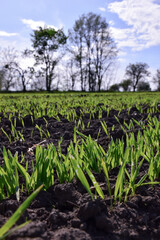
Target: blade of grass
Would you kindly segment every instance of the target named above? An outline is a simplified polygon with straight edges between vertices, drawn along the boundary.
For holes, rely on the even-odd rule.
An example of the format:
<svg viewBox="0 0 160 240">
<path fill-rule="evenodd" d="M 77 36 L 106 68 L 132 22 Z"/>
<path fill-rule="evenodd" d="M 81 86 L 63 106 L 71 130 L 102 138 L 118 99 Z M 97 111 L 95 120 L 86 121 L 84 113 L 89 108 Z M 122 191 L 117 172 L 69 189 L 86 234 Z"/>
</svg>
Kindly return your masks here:
<svg viewBox="0 0 160 240">
<path fill-rule="evenodd" d="M 43 185 L 42 185 L 30 195 L 20 206 L 10 218 L 0 229 L 0 237 L 3 238 L 4 234 L 6 234 L 10 229 L 17 221 L 24 212 L 26 210 L 33 200 L 42 189 L 43 187 Z"/>
<path fill-rule="evenodd" d="M 86 171 L 92 182 L 97 192 L 102 199 L 104 199 L 104 194 L 98 183 L 95 178 L 91 171 L 87 168 L 86 167 Z"/>
</svg>

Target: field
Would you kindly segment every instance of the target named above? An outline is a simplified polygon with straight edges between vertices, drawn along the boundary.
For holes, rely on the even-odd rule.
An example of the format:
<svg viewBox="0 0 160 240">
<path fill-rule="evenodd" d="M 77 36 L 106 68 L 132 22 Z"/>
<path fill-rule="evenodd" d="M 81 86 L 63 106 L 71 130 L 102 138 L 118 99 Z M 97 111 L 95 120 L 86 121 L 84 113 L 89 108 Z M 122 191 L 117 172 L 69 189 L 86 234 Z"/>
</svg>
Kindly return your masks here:
<svg viewBox="0 0 160 240">
<path fill-rule="evenodd" d="M 63 240 L 77 239 L 114 240 L 143 239 L 147 240 L 154 239 L 160 239 L 160 93 L 152 93 L 74 93 L 52 93 L 0 94 L 0 239 L 31 240 L 54 239 Z"/>
</svg>

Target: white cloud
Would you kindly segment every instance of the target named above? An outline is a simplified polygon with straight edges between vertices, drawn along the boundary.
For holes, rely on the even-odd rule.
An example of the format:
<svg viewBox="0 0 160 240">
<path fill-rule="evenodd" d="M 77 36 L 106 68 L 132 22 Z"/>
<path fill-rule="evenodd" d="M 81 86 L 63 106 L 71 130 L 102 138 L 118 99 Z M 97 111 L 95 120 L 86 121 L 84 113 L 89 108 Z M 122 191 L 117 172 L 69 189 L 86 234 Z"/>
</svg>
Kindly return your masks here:
<svg viewBox="0 0 160 240">
<path fill-rule="evenodd" d="M 109 23 L 110 26 L 112 26 L 116 23 L 112 20 L 110 20 Z"/>
<path fill-rule="evenodd" d="M 125 22 L 128 26 L 128 28 L 122 29 L 118 28 L 114 28 L 112 27 L 111 29 L 113 36 L 117 41 L 119 46 L 122 47 L 131 47 L 132 49 L 137 51 L 140 50 L 151 47 L 151 46 L 155 46 L 160 44 L 160 23 L 159 19 L 160 15 L 160 5 L 155 3 L 155 0 L 122 0 L 121 2 L 117 1 L 109 4 L 108 7 L 111 12 L 118 14 L 119 18 Z"/>
<path fill-rule="evenodd" d="M 58 28 L 52 25 L 48 25 L 43 21 L 35 21 L 31 19 L 21 19 L 22 23 L 26 25 L 33 30 L 38 30 L 40 26 L 41 27 L 44 28 L 45 26 L 57 29 Z"/>
<path fill-rule="evenodd" d="M 126 59 L 124 58 L 118 58 L 118 62 L 122 63 L 126 63 Z M 123 73 L 124 75 L 124 72 Z"/>
<path fill-rule="evenodd" d="M 0 45 L 2 49 L 9 48 L 7 47 L 12 48 L 13 48 L 19 52 L 19 53 L 25 50 L 25 49 L 29 49 L 31 48 L 31 44 L 30 39 L 29 39 L 25 37 L 23 37 L 19 34 L 18 36 L 14 37 L 14 41 L 13 38 L 1 38 L 0 36 Z"/>
<path fill-rule="evenodd" d="M 31 19 L 21 19 L 22 23 L 26 24 L 28 27 L 34 30 L 36 30 L 40 27 L 44 27 L 45 25 L 46 24 L 42 21 L 34 21 Z"/>
<path fill-rule="evenodd" d="M 99 7 L 99 9 L 100 11 L 105 12 L 107 10 L 103 7 Z"/>
<path fill-rule="evenodd" d="M 133 35 L 133 30 L 131 29 L 119 29 L 114 27 L 110 27 L 111 33 L 117 40 L 121 40 L 129 38 L 127 37 Z"/>
<path fill-rule="evenodd" d="M 118 57 L 123 57 L 127 55 L 127 52 L 121 50 L 121 51 L 118 52 Z"/>
<path fill-rule="evenodd" d="M 5 48 L 9 47 L 12 48 L 16 48 L 17 42 L 16 41 L 12 41 L 9 39 L 4 39 L 0 38 L 0 44 L 1 48 Z"/>
<path fill-rule="evenodd" d="M 4 31 L 0 31 L 0 37 L 8 37 L 17 36 L 19 34 L 15 33 L 9 33 Z"/>
</svg>

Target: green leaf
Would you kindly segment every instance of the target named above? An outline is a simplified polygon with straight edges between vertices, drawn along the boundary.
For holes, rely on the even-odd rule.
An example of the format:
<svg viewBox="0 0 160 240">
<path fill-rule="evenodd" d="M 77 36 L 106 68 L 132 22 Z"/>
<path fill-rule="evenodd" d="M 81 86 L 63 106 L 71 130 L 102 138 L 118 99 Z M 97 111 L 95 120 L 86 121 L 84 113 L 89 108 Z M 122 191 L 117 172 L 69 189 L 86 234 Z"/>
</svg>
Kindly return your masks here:
<svg viewBox="0 0 160 240">
<path fill-rule="evenodd" d="M 102 190 L 99 185 L 94 176 L 90 170 L 86 168 L 86 171 L 92 182 L 97 192 L 102 199 L 104 199 L 104 194 Z"/>
<path fill-rule="evenodd" d="M 85 176 L 78 163 L 78 160 L 77 162 L 74 158 L 73 160 L 71 160 L 73 167 L 77 176 L 81 182 L 88 192 L 92 198 L 93 200 L 93 195 L 90 189 L 89 183 L 88 182 Z"/>
<path fill-rule="evenodd" d="M 17 221 L 24 212 L 26 210 L 33 200 L 41 190 L 43 187 L 43 185 L 41 185 L 38 189 L 33 192 L 20 206 L 10 218 L 0 229 L 0 237 L 3 238 L 4 234 L 6 234 L 10 229 Z"/>
</svg>

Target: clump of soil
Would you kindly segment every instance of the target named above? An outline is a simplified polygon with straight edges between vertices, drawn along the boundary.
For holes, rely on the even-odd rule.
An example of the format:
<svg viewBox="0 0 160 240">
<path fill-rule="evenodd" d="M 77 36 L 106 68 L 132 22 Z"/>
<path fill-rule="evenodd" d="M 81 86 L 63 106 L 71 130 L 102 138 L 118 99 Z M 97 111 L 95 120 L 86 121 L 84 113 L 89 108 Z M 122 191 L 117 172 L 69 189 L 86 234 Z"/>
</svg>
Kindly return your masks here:
<svg viewBox="0 0 160 240">
<path fill-rule="evenodd" d="M 29 240 L 33 239 L 40 240 L 44 239 L 69 240 L 73 239 L 78 240 L 104 240 L 122 240 L 135 239 L 156 240 L 160 239 L 160 185 L 150 186 L 143 186 L 136 190 L 136 194 L 128 199 L 127 203 L 117 203 L 111 210 L 110 200 L 108 195 L 107 186 L 103 173 L 94 173 L 95 176 L 105 195 L 104 201 L 98 197 L 96 200 L 92 200 L 90 196 L 78 180 L 74 179 L 73 183 L 66 183 L 60 184 L 55 178 L 55 185 L 50 187 L 47 191 L 41 191 L 22 216 L 17 223 L 18 225 L 28 220 L 33 220 L 29 224 L 15 232 L 6 239 L 10 240 Z M 16 129 L 21 132 L 23 131 L 24 141 L 19 140 L 15 142 L 13 140 L 11 143 L 1 130 L 0 133 L 0 148 L 6 147 L 6 149 L 10 149 L 12 153 L 18 152 L 20 155 L 22 151 L 27 161 L 34 158 L 27 150 L 45 139 L 44 145 L 52 141 L 57 146 L 61 137 L 63 137 L 63 141 L 61 145 L 62 150 L 65 154 L 69 145 L 73 137 L 75 122 L 69 122 L 61 116 L 59 123 L 56 119 L 47 117 L 38 119 L 33 121 L 29 115 L 24 118 L 24 123 L 25 127 L 22 126 L 22 122 L 17 120 L 17 124 Z M 115 110 L 111 110 L 108 116 L 107 112 L 102 112 L 102 119 L 98 120 L 98 113 L 96 117 L 90 120 L 89 115 L 83 115 L 85 130 L 79 129 L 84 135 L 90 135 L 94 139 L 98 138 L 98 142 L 107 151 L 111 136 L 113 139 L 120 138 L 125 139 L 125 134 L 122 130 L 120 125 L 117 121 L 114 116 L 117 116 L 122 125 L 124 120 L 127 124 L 133 118 L 139 121 L 147 121 L 147 113 L 141 114 L 134 106 L 128 115 L 128 110 L 123 110 L 120 114 Z M 22 202 L 27 198 L 27 194 L 24 188 L 24 192 L 22 192 L 20 202 L 17 202 L 15 194 L 0 202 L 0 228 L 7 220 L 15 211 Z M 10 121 L 1 115 L 0 129 L 3 128 L 10 135 Z M 117 175 L 116 168 L 110 174 L 111 190 L 114 186 Z M 35 126 L 41 126 L 44 131 L 48 130 L 51 138 L 46 138 L 46 134 L 41 138 L 39 131 Z M 105 121 L 108 127 L 110 134 L 109 138 L 103 130 L 100 121 Z M 134 130 L 135 134 L 138 132 L 139 128 L 137 125 Z M 142 171 L 145 172 L 147 166 L 144 164 Z M 159 116 L 159 113 L 157 113 L 153 115 Z M 3 165 L 2 159 L 0 164 Z M 113 124 L 115 126 L 112 131 Z"/>
</svg>

